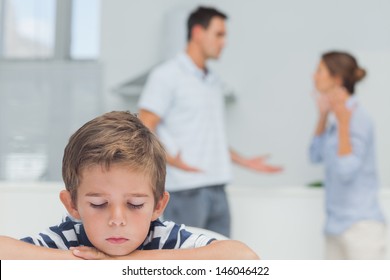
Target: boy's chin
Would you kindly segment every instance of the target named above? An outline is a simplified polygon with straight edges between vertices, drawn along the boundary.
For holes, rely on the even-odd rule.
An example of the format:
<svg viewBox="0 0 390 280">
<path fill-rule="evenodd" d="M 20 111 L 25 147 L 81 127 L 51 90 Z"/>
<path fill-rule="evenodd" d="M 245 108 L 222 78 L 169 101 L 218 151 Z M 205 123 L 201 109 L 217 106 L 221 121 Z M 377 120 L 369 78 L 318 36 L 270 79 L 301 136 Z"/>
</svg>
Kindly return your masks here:
<svg viewBox="0 0 390 280">
<path fill-rule="evenodd" d="M 125 246 L 120 247 L 120 246 L 107 247 L 107 246 L 104 248 L 96 248 L 99 250 L 103 253 L 109 256 L 116 257 L 125 256 L 130 254 L 136 250 L 137 250 L 138 247 L 134 248 L 130 248 Z"/>
<path fill-rule="evenodd" d="M 105 254 L 109 255 L 113 257 L 117 257 L 124 256 L 131 254 L 135 249 L 119 248 L 105 249 Z"/>
</svg>

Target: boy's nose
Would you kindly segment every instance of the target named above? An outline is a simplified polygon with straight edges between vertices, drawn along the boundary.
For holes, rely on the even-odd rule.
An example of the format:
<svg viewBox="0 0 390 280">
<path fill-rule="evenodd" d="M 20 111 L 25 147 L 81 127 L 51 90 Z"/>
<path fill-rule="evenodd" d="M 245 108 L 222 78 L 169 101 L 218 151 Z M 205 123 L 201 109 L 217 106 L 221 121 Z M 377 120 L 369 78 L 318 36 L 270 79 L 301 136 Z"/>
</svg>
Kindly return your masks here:
<svg viewBox="0 0 390 280">
<path fill-rule="evenodd" d="M 122 226 L 126 225 L 126 222 L 124 210 L 119 207 L 114 207 L 111 211 L 110 215 L 109 224 L 111 226 Z"/>
</svg>

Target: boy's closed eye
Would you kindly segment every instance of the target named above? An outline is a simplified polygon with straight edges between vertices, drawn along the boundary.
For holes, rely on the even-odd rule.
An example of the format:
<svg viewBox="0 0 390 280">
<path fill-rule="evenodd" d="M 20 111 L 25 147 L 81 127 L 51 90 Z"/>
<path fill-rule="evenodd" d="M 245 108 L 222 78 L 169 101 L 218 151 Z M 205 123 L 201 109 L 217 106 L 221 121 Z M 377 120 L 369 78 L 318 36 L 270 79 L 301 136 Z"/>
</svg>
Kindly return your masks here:
<svg viewBox="0 0 390 280">
<path fill-rule="evenodd" d="M 103 207 L 107 206 L 108 202 L 100 203 L 94 203 L 90 202 L 90 206 L 93 208 L 105 208 Z"/>
<path fill-rule="evenodd" d="M 128 208 L 133 209 L 139 209 L 143 208 L 144 204 L 144 203 L 139 204 L 127 203 Z"/>
<path fill-rule="evenodd" d="M 138 203 L 136 204 L 128 202 L 127 205 L 128 208 L 133 209 L 139 209 L 143 208 L 144 204 L 145 203 Z M 93 208 L 102 209 L 100 208 L 105 208 L 108 204 L 108 202 L 100 203 L 94 203 L 90 202 L 90 206 Z"/>
</svg>

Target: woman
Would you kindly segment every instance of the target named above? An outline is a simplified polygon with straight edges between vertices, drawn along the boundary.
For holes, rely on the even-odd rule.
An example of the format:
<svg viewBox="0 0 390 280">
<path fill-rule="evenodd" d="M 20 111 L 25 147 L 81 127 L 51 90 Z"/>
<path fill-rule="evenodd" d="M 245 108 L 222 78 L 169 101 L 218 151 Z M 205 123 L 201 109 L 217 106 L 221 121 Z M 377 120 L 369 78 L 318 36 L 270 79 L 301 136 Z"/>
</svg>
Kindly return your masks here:
<svg viewBox="0 0 390 280">
<path fill-rule="evenodd" d="M 310 150 L 311 161 L 315 163 L 323 162 L 325 166 L 326 219 L 325 231 L 326 235 L 326 258 L 331 259 L 383 259 L 385 255 L 385 231 L 384 218 L 378 203 L 378 179 L 375 161 L 375 146 L 373 124 L 354 96 L 355 84 L 365 77 L 366 71 L 359 67 L 355 58 L 348 53 L 338 52 L 328 52 L 323 55 L 314 76 L 315 86 L 318 92 L 317 99 L 319 118 Z"/>
</svg>

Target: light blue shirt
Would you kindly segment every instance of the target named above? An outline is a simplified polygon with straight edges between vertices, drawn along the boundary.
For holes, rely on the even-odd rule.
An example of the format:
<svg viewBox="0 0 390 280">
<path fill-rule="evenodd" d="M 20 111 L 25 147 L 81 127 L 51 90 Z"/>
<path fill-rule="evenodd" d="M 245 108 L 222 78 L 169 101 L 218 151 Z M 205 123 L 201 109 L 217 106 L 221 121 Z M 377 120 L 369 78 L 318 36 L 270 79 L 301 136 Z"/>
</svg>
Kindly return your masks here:
<svg viewBox="0 0 390 280">
<path fill-rule="evenodd" d="M 376 166 L 374 133 L 373 124 L 368 116 L 358 103 L 355 97 L 351 97 L 347 102 L 346 106 L 352 110 L 352 114 L 350 122 L 350 135 L 352 147 L 352 153 L 348 155 L 342 156 L 338 155 L 338 130 L 336 121 L 330 121 L 326 130 L 322 135 L 314 137 L 310 148 L 310 158 L 313 163 L 324 163 L 325 169 L 325 180 L 324 180 L 326 200 L 326 210 L 327 218 L 325 226 L 325 234 L 338 235 L 345 231 L 353 224 L 359 221 L 368 220 L 372 220 L 384 222 L 384 218 L 379 205 L 378 198 L 378 178 Z"/>
<path fill-rule="evenodd" d="M 139 100 L 138 108 L 150 111 L 159 116 L 161 120 L 157 127 L 157 135 L 170 155 L 174 156 L 179 153 L 183 161 L 189 165 L 198 168 L 202 172 L 189 172 L 167 165 L 166 187 L 168 191 L 180 191 L 214 185 L 225 184 L 231 181 L 231 163 L 225 127 L 225 114 L 224 99 L 220 79 L 211 71 L 204 71 L 198 68 L 186 53 L 180 53 L 174 58 L 156 67 L 150 75 Z"/>
</svg>

